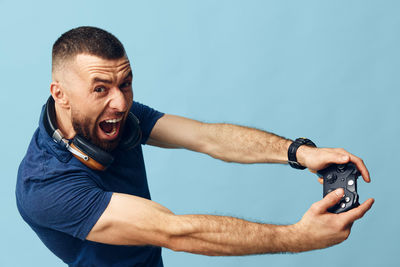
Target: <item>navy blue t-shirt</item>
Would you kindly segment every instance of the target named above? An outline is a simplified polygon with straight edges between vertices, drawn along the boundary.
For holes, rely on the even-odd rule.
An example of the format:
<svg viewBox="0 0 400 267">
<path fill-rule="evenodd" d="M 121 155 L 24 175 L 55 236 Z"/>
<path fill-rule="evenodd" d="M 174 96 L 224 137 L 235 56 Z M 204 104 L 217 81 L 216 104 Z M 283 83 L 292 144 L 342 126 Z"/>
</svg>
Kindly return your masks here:
<svg viewBox="0 0 400 267">
<path fill-rule="evenodd" d="M 133 150 L 123 151 L 118 149 L 114 151 L 114 163 L 104 172 L 92 170 L 73 157 L 71 153 L 61 146 L 53 141 L 44 128 L 43 121 L 44 110 L 43 108 L 38 127 L 33 136 L 25 156 L 19 166 L 16 189 L 17 206 L 22 217 L 36 233 L 45 245 L 57 256 L 70 266 L 163 266 L 161 256 L 161 248 L 150 246 L 122 246 L 103 244 L 86 240 L 87 236 L 109 203 L 113 192 L 124 193 L 150 199 L 141 145 L 136 146 Z M 143 136 L 140 143 L 145 144 L 155 123 L 164 114 L 144 105 L 134 101 L 131 111 L 138 117 Z"/>
</svg>

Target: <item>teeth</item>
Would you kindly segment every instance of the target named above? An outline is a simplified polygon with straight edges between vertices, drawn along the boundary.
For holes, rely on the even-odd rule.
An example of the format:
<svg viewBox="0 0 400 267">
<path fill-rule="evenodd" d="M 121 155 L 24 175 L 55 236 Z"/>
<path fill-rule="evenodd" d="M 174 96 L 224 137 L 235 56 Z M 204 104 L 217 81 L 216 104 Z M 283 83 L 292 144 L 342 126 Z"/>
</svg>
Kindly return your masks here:
<svg viewBox="0 0 400 267">
<path fill-rule="evenodd" d="M 117 119 L 113 119 L 105 120 L 105 122 L 110 123 L 116 123 L 122 120 L 122 117 L 121 117 Z"/>
<path fill-rule="evenodd" d="M 116 133 L 116 129 L 117 129 L 116 125 L 114 123 L 112 132 L 108 133 L 105 133 L 106 135 L 111 136 L 115 134 Z"/>
</svg>

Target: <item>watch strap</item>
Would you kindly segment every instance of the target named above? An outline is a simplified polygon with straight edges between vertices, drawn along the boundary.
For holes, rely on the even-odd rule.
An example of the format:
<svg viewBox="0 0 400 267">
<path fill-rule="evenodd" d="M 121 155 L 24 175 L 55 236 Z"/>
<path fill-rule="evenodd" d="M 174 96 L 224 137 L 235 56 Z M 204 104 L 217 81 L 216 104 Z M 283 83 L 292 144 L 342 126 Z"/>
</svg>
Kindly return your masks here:
<svg viewBox="0 0 400 267">
<path fill-rule="evenodd" d="M 300 169 L 302 170 L 307 168 L 298 163 L 296 154 L 298 149 L 301 145 L 306 145 L 314 147 L 316 147 L 315 143 L 314 143 L 310 140 L 306 138 L 298 138 L 289 146 L 288 153 L 288 162 L 290 166 L 296 169 Z"/>
</svg>

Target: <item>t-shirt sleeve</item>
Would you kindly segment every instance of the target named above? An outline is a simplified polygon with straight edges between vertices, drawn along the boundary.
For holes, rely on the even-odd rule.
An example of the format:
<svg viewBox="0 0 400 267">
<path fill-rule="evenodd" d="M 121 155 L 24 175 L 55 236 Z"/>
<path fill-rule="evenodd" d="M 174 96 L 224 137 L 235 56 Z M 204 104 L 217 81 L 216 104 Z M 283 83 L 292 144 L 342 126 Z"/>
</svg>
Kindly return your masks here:
<svg viewBox="0 0 400 267">
<path fill-rule="evenodd" d="M 153 128 L 158 119 L 159 119 L 165 114 L 143 104 L 134 101 L 131 108 L 131 112 L 139 119 L 142 132 L 142 138 L 141 143 L 144 144 L 146 143 Z"/>
<path fill-rule="evenodd" d="M 59 231 L 73 236 L 82 240 L 86 239 L 88 234 L 108 205 L 113 193 L 105 191 L 98 187 L 94 181 L 88 177 L 78 174 L 70 173 L 59 177 L 43 180 L 30 180 L 26 186 L 27 191 L 24 195 L 22 206 L 24 211 L 33 223 Z"/>
</svg>

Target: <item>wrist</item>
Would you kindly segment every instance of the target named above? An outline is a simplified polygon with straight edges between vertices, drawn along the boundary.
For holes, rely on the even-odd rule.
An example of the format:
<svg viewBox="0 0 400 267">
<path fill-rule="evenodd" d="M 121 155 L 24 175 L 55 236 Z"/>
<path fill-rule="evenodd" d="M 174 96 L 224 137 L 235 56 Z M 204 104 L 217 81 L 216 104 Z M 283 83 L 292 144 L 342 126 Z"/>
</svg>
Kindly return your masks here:
<svg viewBox="0 0 400 267">
<path fill-rule="evenodd" d="M 307 152 L 307 148 L 303 148 L 307 146 L 308 148 L 315 147 L 317 146 L 310 140 L 306 138 L 298 138 L 289 146 L 288 153 L 288 162 L 290 166 L 296 169 L 300 169 L 302 170 L 306 168 L 307 168 L 306 161 L 307 157 L 303 155 Z"/>
<path fill-rule="evenodd" d="M 310 246 L 309 237 L 309 233 L 308 235 L 307 231 L 300 221 L 290 226 L 293 238 L 295 242 L 293 245 L 291 253 L 292 252 L 301 252 L 308 251 L 312 249 L 312 246 Z"/>
<path fill-rule="evenodd" d="M 262 233 L 258 236 L 261 236 L 262 244 L 264 245 L 259 246 L 264 248 L 259 253 L 273 253 L 288 252 L 292 253 L 304 251 L 304 243 L 303 245 L 304 237 L 304 231 L 298 223 L 290 225 L 265 225 L 266 234 L 264 236 Z"/>
<path fill-rule="evenodd" d="M 314 149 L 316 149 L 317 148 L 306 145 L 301 145 L 297 150 L 296 155 L 298 163 L 303 166 L 308 168 L 307 163 L 307 159 Z"/>
</svg>

